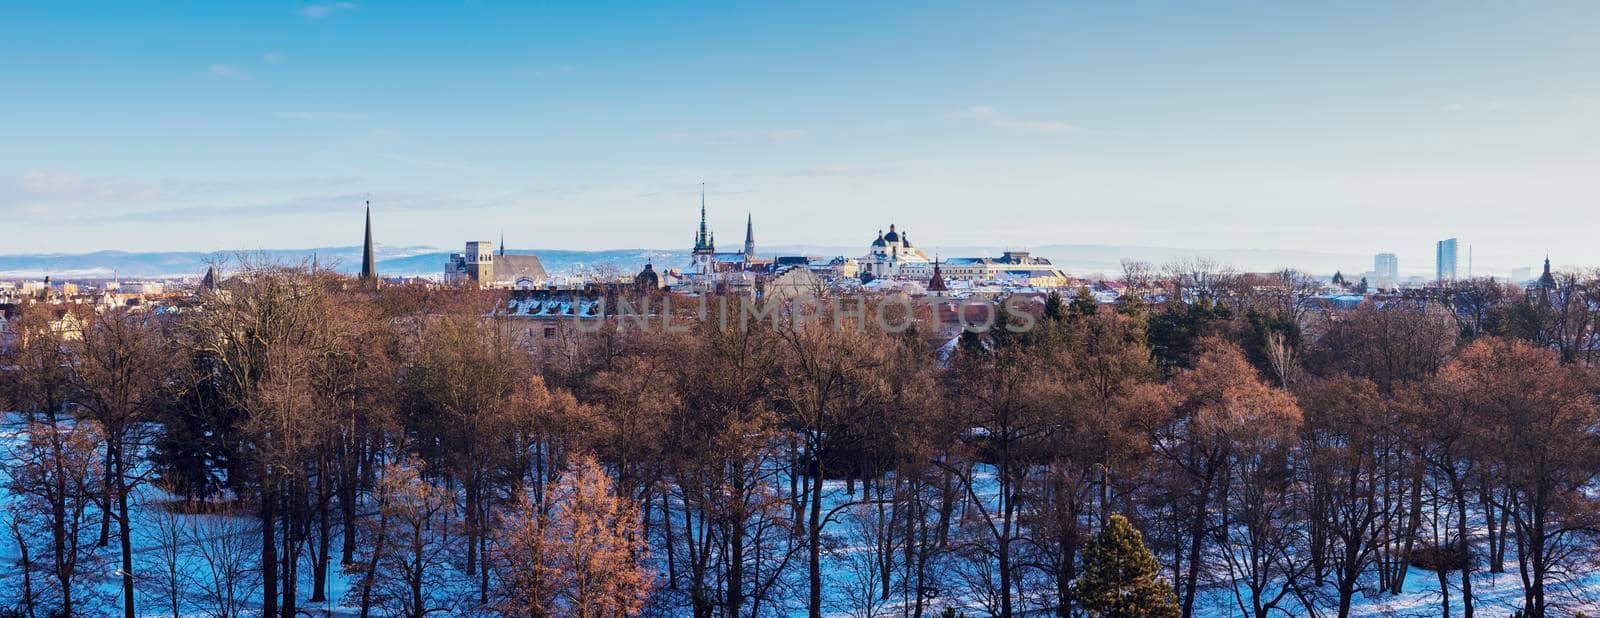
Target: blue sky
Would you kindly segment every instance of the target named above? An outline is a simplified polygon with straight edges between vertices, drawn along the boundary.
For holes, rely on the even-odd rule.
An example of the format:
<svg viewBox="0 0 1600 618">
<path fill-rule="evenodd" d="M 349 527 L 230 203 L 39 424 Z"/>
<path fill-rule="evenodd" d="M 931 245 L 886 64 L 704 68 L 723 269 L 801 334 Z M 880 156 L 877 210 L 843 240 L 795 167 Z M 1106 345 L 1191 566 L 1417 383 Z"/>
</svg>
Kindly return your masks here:
<svg viewBox="0 0 1600 618">
<path fill-rule="evenodd" d="M 16 3 L 0 10 L 0 220 L 0 252 L 308 247 L 357 242 L 362 198 L 370 193 L 382 242 L 453 247 L 465 239 L 506 237 L 514 246 L 581 249 L 685 246 L 692 240 L 700 181 L 708 183 L 712 223 L 724 243 L 737 242 L 748 211 L 764 244 L 861 245 L 893 220 L 934 246 L 1074 243 L 1399 252 L 1412 266 L 1430 258 L 1434 239 L 1458 235 L 1483 255 L 1533 262 L 1548 250 L 1562 263 L 1600 264 L 1594 215 L 1600 192 L 1600 4 L 1591 2 L 1101 3 L 575 3 L 421 2 L 169 2 Z"/>
</svg>

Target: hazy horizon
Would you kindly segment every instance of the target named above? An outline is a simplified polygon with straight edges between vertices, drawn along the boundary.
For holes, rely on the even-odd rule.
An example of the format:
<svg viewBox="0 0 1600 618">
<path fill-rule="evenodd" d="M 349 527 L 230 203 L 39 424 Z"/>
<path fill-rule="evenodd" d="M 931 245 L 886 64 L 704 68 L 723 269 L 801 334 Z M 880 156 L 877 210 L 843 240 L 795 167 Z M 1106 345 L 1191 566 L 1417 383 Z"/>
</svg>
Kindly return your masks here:
<svg viewBox="0 0 1600 618">
<path fill-rule="evenodd" d="M 1053 4 L 751 6 L 673 5 L 537 7 L 494 3 L 398 6 L 346 2 L 155 6 L 93 2 L 12 7 L 0 19 L 0 112 L 0 216 L 9 221 L 0 254 L 345 246 L 359 238 L 361 206 L 370 193 L 379 243 L 450 248 L 469 238 L 506 239 L 514 246 L 588 251 L 604 247 L 688 247 L 706 182 L 710 225 L 728 247 L 742 241 L 746 214 L 754 216 L 757 245 L 861 246 L 895 222 L 923 246 L 1103 245 L 1400 255 L 1405 271 L 1431 262 L 1434 241 L 1457 236 L 1486 265 L 1533 266 L 1548 252 L 1558 264 L 1600 264 L 1587 214 L 1600 194 L 1600 94 L 1591 73 L 1600 51 L 1600 4 L 1548 4 L 1534 12 L 1510 5 L 1348 3 L 1333 6 L 1167 5 L 1066 7 Z"/>
<path fill-rule="evenodd" d="M 1372 256 L 1309 250 L 1281 250 L 1240 247 L 1225 249 L 1123 245 L 1052 244 L 1029 246 L 976 245 L 964 246 L 923 246 L 932 257 L 996 256 L 1007 250 L 1025 250 L 1050 260 L 1064 271 L 1077 275 L 1118 274 L 1123 260 L 1141 260 L 1159 267 L 1176 260 L 1203 258 L 1240 271 L 1267 272 L 1290 268 L 1325 277 L 1340 271 L 1353 278 L 1372 268 Z M 359 265 L 361 245 L 349 244 L 314 247 L 261 247 L 209 251 L 183 250 L 141 252 L 106 249 L 90 252 L 0 254 L 0 278 L 29 278 L 46 275 L 76 278 L 104 277 L 119 272 L 130 277 L 191 276 L 203 269 L 208 259 L 220 255 L 227 259 L 263 251 L 266 259 L 288 262 L 319 257 L 324 266 L 353 273 Z M 551 273 L 572 274 L 573 268 L 603 264 L 627 273 L 642 266 L 650 258 L 664 267 L 688 266 L 690 255 L 688 247 L 619 247 L 577 250 L 511 246 L 510 253 L 541 255 Z M 379 271 L 386 275 L 438 275 L 446 256 L 460 248 L 419 245 L 397 246 L 376 242 Z M 792 255 L 859 257 L 865 247 L 806 245 L 757 246 L 758 255 L 766 257 Z M 1538 264 L 1502 257 L 1476 260 L 1475 276 L 1506 279 L 1513 268 L 1528 268 L 1537 273 Z M 1432 260 L 1400 254 L 1400 275 L 1432 278 L 1434 265 Z M 1557 262 L 1552 266 L 1561 271 L 1584 266 Z M 1460 267 L 1465 275 L 1469 265 L 1464 255 Z"/>
</svg>

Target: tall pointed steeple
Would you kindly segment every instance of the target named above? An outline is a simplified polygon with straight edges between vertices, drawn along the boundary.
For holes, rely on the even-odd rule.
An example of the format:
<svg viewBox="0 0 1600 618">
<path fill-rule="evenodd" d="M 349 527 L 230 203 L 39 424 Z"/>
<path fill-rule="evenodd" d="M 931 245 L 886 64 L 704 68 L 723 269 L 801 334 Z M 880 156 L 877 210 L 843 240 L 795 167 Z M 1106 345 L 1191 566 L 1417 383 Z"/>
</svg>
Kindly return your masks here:
<svg viewBox="0 0 1600 618">
<path fill-rule="evenodd" d="M 746 236 L 743 247 L 744 261 L 749 262 L 755 259 L 755 246 L 753 236 L 753 215 L 747 213 L 747 223 Z"/>
<path fill-rule="evenodd" d="M 1538 285 L 1540 289 L 1548 290 L 1556 288 L 1556 282 L 1551 271 L 1549 255 L 1547 255 L 1544 260 L 1542 273 L 1538 280 Z"/>
<path fill-rule="evenodd" d="M 221 276 L 214 263 L 208 265 L 208 269 L 202 278 L 200 284 L 203 289 L 215 291 L 220 288 L 221 282 Z"/>
<path fill-rule="evenodd" d="M 360 282 L 375 285 L 378 277 L 375 264 L 375 255 L 371 222 L 370 200 L 366 200 L 365 227 L 362 264 L 360 275 Z"/>
<path fill-rule="evenodd" d="M 714 240 L 708 229 L 706 214 L 705 191 L 705 183 L 702 181 L 700 221 L 695 241 L 694 252 L 714 252 Z"/>
<path fill-rule="evenodd" d="M 948 291 L 947 285 L 942 275 L 941 263 L 937 256 L 934 262 L 933 272 L 926 290 L 930 292 L 944 292 Z"/>
</svg>

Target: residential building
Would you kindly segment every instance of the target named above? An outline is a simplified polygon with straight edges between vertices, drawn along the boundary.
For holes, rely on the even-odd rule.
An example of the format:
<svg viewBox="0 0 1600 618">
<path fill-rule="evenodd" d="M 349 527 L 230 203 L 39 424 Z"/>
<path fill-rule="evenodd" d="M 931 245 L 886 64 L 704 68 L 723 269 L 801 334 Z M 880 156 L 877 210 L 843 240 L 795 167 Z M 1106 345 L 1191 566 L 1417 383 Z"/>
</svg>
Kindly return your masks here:
<svg viewBox="0 0 1600 618">
<path fill-rule="evenodd" d="M 1395 280 L 1399 280 L 1398 259 L 1395 253 L 1379 253 L 1374 256 L 1374 275 L 1378 278 L 1382 279 Z"/>
</svg>

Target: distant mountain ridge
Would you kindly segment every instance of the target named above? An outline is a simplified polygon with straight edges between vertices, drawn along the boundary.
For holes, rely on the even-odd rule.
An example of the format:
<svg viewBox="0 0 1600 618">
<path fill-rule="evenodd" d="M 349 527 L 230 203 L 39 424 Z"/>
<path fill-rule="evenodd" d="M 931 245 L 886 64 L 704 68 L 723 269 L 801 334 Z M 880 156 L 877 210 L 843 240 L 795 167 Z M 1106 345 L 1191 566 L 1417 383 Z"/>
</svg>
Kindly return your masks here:
<svg viewBox="0 0 1600 618">
<path fill-rule="evenodd" d="M 198 252 L 149 252 L 103 251 L 74 254 L 28 254 L 0 255 L 0 278 L 34 278 L 49 275 L 59 279 L 80 278 L 157 278 L 199 276 L 211 262 L 237 263 L 241 256 L 278 263 L 295 264 L 315 260 L 323 267 L 353 274 L 359 270 L 361 246 Z M 1054 244 L 1025 248 L 997 246 L 922 247 L 927 254 L 945 257 L 998 256 L 1005 250 L 1028 250 L 1035 256 L 1048 258 L 1064 270 L 1074 274 L 1117 274 L 1124 259 L 1144 260 L 1158 266 L 1172 260 L 1206 257 L 1242 270 L 1267 271 L 1290 267 L 1327 275 L 1337 270 L 1357 274 L 1372 267 L 1371 256 L 1311 251 L 1259 249 L 1230 249 L 1216 250 L 1142 246 Z M 648 259 L 661 268 L 681 268 L 689 264 L 689 250 L 622 249 L 590 250 L 512 250 L 508 253 L 538 255 L 551 275 L 626 274 L 637 271 Z M 386 276 L 439 276 L 451 251 L 427 246 L 376 246 L 379 273 Z M 859 257 L 867 248 L 858 246 L 789 245 L 757 248 L 762 256 L 795 255 Z"/>
</svg>

